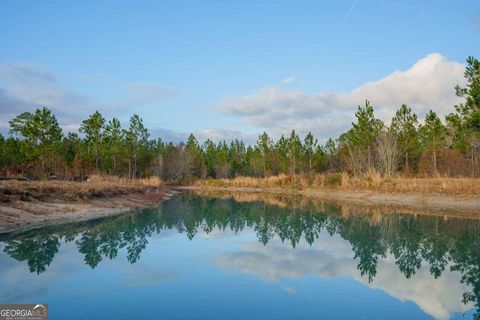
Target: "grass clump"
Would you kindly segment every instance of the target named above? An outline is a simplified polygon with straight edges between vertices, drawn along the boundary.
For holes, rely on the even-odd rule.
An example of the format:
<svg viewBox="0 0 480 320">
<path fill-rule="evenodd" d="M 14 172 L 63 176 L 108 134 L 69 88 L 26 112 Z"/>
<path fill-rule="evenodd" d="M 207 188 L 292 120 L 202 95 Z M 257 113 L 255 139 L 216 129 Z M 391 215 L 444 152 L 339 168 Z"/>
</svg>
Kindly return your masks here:
<svg viewBox="0 0 480 320">
<path fill-rule="evenodd" d="M 341 186 L 342 184 L 342 174 L 338 173 L 333 174 L 325 175 L 323 181 L 323 185 L 329 187 L 334 187 Z"/>
</svg>

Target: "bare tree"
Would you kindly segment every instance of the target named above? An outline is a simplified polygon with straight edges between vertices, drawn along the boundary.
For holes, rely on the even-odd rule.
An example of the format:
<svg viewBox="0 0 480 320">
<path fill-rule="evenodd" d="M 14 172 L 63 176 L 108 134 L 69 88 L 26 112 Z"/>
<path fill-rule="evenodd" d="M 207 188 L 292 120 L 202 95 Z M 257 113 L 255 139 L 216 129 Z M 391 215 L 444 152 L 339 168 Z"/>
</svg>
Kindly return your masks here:
<svg viewBox="0 0 480 320">
<path fill-rule="evenodd" d="M 346 145 L 347 151 L 347 156 L 344 160 L 344 164 L 348 171 L 349 171 L 355 175 L 360 175 L 368 170 L 368 160 L 363 151 L 364 150 L 357 146 L 352 146 L 349 144 Z"/>
<path fill-rule="evenodd" d="M 193 158 L 185 149 L 185 143 L 181 143 L 175 146 L 173 145 L 168 146 L 164 159 L 162 159 L 162 172 L 163 170 L 162 178 L 166 180 L 170 180 L 181 181 L 191 178 L 193 174 Z"/>
<path fill-rule="evenodd" d="M 399 148 L 397 143 L 398 139 L 397 135 L 390 130 L 382 130 L 378 135 L 376 139 L 376 150 L 377 156 L 378 168 L 381 173 L 383 177 L 390 178 L 397 172 L 400 156 Z"/>
</svg>

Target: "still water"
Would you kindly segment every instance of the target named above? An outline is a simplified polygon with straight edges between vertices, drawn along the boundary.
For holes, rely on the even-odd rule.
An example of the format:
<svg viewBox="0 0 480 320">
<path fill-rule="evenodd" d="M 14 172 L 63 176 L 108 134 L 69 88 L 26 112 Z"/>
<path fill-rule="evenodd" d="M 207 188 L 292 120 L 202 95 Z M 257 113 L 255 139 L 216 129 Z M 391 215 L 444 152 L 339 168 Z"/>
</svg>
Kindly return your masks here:
<svg viewBox="0 0 480 320">
<path fill-rule="evenodd" d="M 121 216 L 16 234 L 0 235 L 0 303 L 49 303 L 50 319 L 358 319 L 478 319 L 480 302 L 480 221 L 473 220 L 366 210 L 297 198 L 283 198 L 255 199 L 253 195 L 203 196 L 191 194 L 180 194 L 165 202 L 158 208 L 144 210 Z"/>
</svg>

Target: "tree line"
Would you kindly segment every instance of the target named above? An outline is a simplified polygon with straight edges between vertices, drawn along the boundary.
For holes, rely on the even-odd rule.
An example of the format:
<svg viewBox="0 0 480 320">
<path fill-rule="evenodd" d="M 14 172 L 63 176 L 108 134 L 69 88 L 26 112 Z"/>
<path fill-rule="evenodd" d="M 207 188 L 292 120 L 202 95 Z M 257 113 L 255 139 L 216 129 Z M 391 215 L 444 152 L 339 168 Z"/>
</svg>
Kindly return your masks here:
<svg viewBox="0 0 480 320">
<path fill-rule="evenodd" d="M 456 95 L 462 98 L 463 103 L 453 106 L 451 113 L 443 120 L 431 109 L 422 122 L 408 105 L 401 105 L 388 125 L 376 117 L 372 104 L 368 101 L 356 111 L 352 127 L 337 139 L 330 138 L 322 145 L 310 131 L 302 138 L 295 130 L 275 140 L 265 132 L 261 134 L 255 144 L 249 145 L 238 139 L 229 142 L 223 141 L 216 143 L 209 139 L 201 143 L 191 134 L 186 142 L 175 143 L 149 138 L 149 133 L 138 114 L 131 117 L 127 128 L 123 128 L 117 118 L 107 120 L 97 111 L 81 122 L 78 133 L 63 134 L 55 116 L 46 106 L 31 113 L 25 111 L 10 121 L 10 133 L 7 138 L 0 135 L 0 176 L 29 176 L 37 178 L 60 177 L 68 178 L 85 176 L 94 173 L 133 178 L 155 176 L 171 181 L 189 181 L 200 178 L 232 178 L 238 176 L 262 177 L 280 174 L 307 174 L 346 171 L 356 176 L 375 171 L 386 177 L 392 177 L 399 173 L 410 176 L 478 176 L 480 172 L 479 162 L 480 146 L 480 61 L 473 57 L 468 57 L 465 73 L 466 86 L 455 88 Z"/>
</svg>

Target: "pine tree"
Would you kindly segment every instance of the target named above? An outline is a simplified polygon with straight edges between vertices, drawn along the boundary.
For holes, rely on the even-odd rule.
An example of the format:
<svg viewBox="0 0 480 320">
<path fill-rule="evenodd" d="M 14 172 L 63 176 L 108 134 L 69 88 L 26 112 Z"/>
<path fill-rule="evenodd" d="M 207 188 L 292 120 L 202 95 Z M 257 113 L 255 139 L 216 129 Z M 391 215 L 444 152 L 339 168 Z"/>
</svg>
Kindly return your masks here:
<svg viewBox="0 0 480 320">
<path fill-rule="evenodd" d="M 95 168 L 98 173 L 99 169 L 99 158 L 100 148 L 102 140 L 102 136 L 105 122 L 105 118 L 101 114 L 100 112 L 96 111 L 86 119 L 82 121 L 80 128 L 80 132 L 84 133 L 86 136 L 86 141 L 94 146 L 95 156 Z"/>
<path fill-rule="evenodd" d="M 298 160 L 300 159 L 302 152 L 302 143 L 298 135 L 295 131 L 296 130 L 292 130 L 288 142 L 288 155 L 290 160 L 292 172 L 292 174 L 296 174 L 297 170 Z"/>
<path fill-rule="evenodd" d="M 328 158 L 328 163 L 329 169 L 333 169 L 336 168 L 337 164 L 337 160 L 338 150 L 337 143 L 331 138 L 329 138 L 325 144 L 324 148 L 323 148 Z"/>
<path fill-rule="evenodd" d="M 257 145 L 261 154 L 263 158 L 263 176 L 266 176 L 267 172 L 267 163 L 269 156 L 273 143 L 272 139 L 270 138 L 266 132 L 263 132 L 259 137 L 257 141 Z"/>
<path fill-rule="evenodd" d="M 148 130 L 144 127 L 142 119 L 138 115 L 134 114 L 130 119 L 129 129 L 124 131 L 125 138 L 131 155 L 133 159 L 133 168 L 130 164 L 129 169 L 129 176 L 135 180 L 137 176 L 137 165 L 138 155 L 141 147 L 144 146 L 148 139 L 149 135 Z"/>
<path fill-rule="evenodd" d="M 230 177 L 234 177 L 239 174 L 244 174 L 245 168 L 245 143 L 239 140 L 240 139 L 236 139 L 231 142 L 229 150 L 230 166 Z"/>
<path fill-rule="evenodd" d="M 215 177 L 215 166 L 217 155 L 217 150 L 215 145 L 212 140 L 208 139 L 204 142 L 203 146 L 203 150 L 204 162 L 207 172 L 207 176 L 210 177 Z"/>
<path fill-rule="evenodd" d="M 26 112 L 21 114 L 9 122 L 11 128 L 9 132 L 23 136 L 30 145 L 33 151 L 38 151 L 39 153 L 42 166 L 42 174 L 45 178 L 46 172 L 47 153 L 50 151 L 52 162 L 53 160 L 54 154 L 61 140 L 62 136 L 62 131 L 54 114 L 47 108 L 43 107 L 42 109 L 37 109 L 33 114 Z"/>
<path fill-rule="evenodd" d="M 188 162 L 190 166 L 188 176 L 189 174 L 189 179 L 193 177 L 201 177 L 205 174 L 203 172 L 204 170 L 202 156 L 202 152 L 197 140 L 193 134 L 190 134 L 187 140 L 185 147 L 185 152 L 186 162 Z"/>
<path fill-rule="evenodd" d="M 109 121 L 105 127 L 103 135 L 105 142 L 109 149 L 109 151 L 112 161 L 112 171 L 113 175 L 117 175 L 117 164 L 118 158 L 121 152 L 124 139 L 124 133 L 122 130 L 120 121 L 115 117 Z"/>
<path fill-rule="evenodd" d="M 278 162 L 278 172 L 281 173 L 287 173 L 288 171 L 288 154 L 289 142 L 287 138 L 282 134 L 280 138 L 277 141 L 275 145 L 275 153 L 277 154 Z"/>
<path fill-rule="evenodd" d="M 465 87 L 455 86 L 456 95 L 464 99 L 464 103 L 455 106 L 456 114 L 450 114 L 447 118 L 449 125 L 453 130 L 454 143 L 463 151 L 470 154 L 471 165 L 472 169 L 472 174 L 475 174 L 476 164 L 480 147 L 480 61 L 473 57 L 467 57 L 467 64 L 464 75 L 467 82 Z"/>
<path fill-rule="evenodd" d="M 357 120 L 356 123 L 352 123 L 352 129 L 348 132 L 346 137 L 349 143 L 353 144 L 353 147 L 360 147 L 366 153 L 367 161 L 367 168 L 369 171 L 372 167 L 372 151 L 375 140 L 378 134 L 381 130 L 383 126 L 383 122 L 380 120 L 375 118 L 374 113 L 374 108 L 367 99 L 365 102 L 365 107 L 358 106 L 358 110 L 355 114 Z"/>
<path fill-rule="evenodd" d="M 409 172 L 409 162 L 415 152 L 418 148 L 418 121 L 417 116 L 407 105 L 403 104 L 397 111 L 395 116 L 392 120 L 391 129 L 398 138 L 399 147 L 400 147 L 404 155 L 404 168 L 406 172 Z"/>
<path fill-rule="evenodd" d="M 420 128 L 421 135 L 424 144 L 427 149 L 432 151 L 432 160 L 434 171 L 435 178 L 438 174 L 437 167 L 437 154 L 439 149 L 445 146 L 447 133 L 447 130 L 436 113 L 430 110 L 426 116 L 424 125 Z"/>
<path fill-rule="evenodd" d="M 71 167 L 70 168 L 74 167 L 74 163 L 78 156 L 79 156 L 80 150 L 80 146 L 81 140 L 77 133 L 71 132 L 68 135 L 62 139 L 62 155 L 67 167 Z"/>
<path fill-rule="evenodd" d="M 304 139 L 304 148 L 306 157 L 308 160 L 309 168 L 309 172 L 311 175 L 312 171 L 312 162 L 314 153 L 317 151 L 316 149 L 318 142 L 318 140 L 314 138 L 313 134 L 310 132 L 308 132 Z"/>
</svg>

